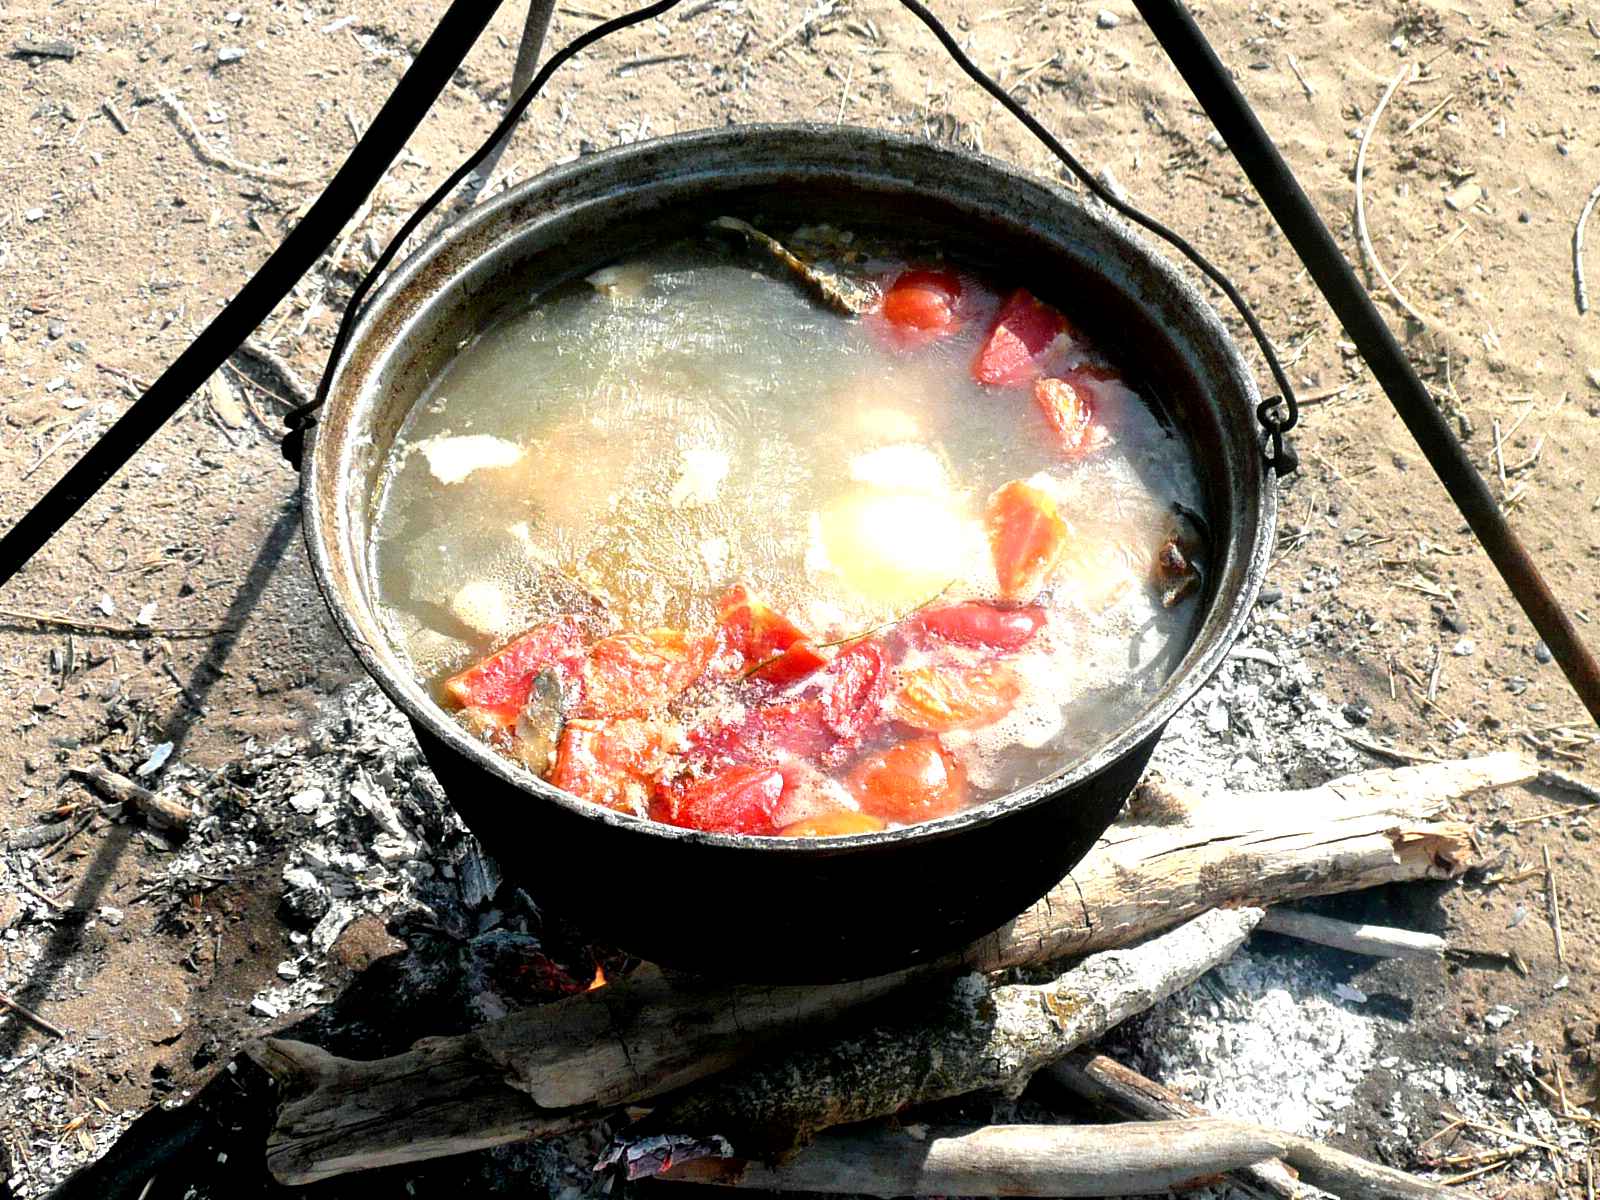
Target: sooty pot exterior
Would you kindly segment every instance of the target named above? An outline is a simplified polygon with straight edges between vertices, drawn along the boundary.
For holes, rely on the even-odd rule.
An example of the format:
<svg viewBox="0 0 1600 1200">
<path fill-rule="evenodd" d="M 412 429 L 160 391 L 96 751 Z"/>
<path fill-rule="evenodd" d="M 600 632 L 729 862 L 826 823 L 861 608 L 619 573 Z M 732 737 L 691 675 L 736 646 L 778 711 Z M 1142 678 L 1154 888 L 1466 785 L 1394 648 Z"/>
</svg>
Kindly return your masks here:
<svg viewBox="0 0 1600 1200">
<path fill-rule="evenodd" d="M 705 131 L 636 144 L 560 166 L 466 215 L 400 266 L 363 315 L 337 370 L 303 469 L 307 543 L 318 582 L 339 625 L 366 669 L 408 717 L 451 802 L 510 878 L 541 902 L 616 946 L 671 967 L 746 980 L 805 982 L 867 976 L 943 955 L 1014 917 L 1069 871 L 1109 825 L 1136 782 L 1166 721 L 1223 662 L 1252 606 L 1272 544 L 1275 508 L 1254 414 L 1259 395 L 1236 349 L 1203 298 L 1125 226 L 1058 189 L 994 161 L 895 136 L 847 127 L 782 125 Z M 385 631 L 369 569 L 374 500 L 385 459 L 416 399 L 466 339 L 550 289 L 659 242 L 696 232 L 718 215 L 737 215 L 779 229 L 822 221 L 937 245 L 1057 303 L 1144 376 L 1201 462 L 1212 539 L 1195 638 L 1137 716 L 1050 778 L 969 811 L 906 829 L 834 839 L 765 839 L 676 829 L 602 809 L 561 792 L 478 743 L 433 702 Z"/>
</svg>

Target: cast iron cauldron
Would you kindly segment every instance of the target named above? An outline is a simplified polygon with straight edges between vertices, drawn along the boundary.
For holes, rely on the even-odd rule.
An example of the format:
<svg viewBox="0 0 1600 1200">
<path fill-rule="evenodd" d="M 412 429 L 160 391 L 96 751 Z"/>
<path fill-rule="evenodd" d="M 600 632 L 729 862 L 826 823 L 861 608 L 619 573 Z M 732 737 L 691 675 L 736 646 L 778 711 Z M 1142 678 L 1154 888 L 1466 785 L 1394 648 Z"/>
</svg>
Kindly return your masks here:
<svg viewBox="0 0 1600 1200">
<path fill-rule="evenodd" d="M 403 264 L 369 307 L 342 358 L 303 470 L 305 529 L 315 574 L 336 620 L 366 669 L 407 716 L 449 800 L 514 882 L 603 941 L 671 967 L 751 980 L 806 982 L 868 976 L 948 952 L 1016 916 L 1073 867 L 1109 825 L 1134 786 L 1165 723 L 1223 662 L 1251 607 L 1271 548 L 1276 508 L 1253 413 L 1260 398 L 1239 354 L 1205 300 L 1122 226 L 1058 189 L 994 161 L 900 137 L 839 126 L 778 125 L 680 134 L 587 157 L 552 170 L 466 215 Z M 817 841 L 699 833 L 622 815 L 575 799 L 493 753 L 463 731 L 414 678 L 375 617 L 369 554 L 375 483 L 387 453 L 415 399 L 466 338 L 548 289 L 657 242 L 692 233 L 724 213 L 779 227 L 825 220 L 855 230 L 878 228 L 903 239 L 937 238 L 950 254 L 983 264 L 1062 306 L 1144 373 L 1203 463 L 1213 538 L 1198 634 L 1171 677 L 1121 732 L 1049 779 L 966 812 L 907 829 Z"/>
</svg>

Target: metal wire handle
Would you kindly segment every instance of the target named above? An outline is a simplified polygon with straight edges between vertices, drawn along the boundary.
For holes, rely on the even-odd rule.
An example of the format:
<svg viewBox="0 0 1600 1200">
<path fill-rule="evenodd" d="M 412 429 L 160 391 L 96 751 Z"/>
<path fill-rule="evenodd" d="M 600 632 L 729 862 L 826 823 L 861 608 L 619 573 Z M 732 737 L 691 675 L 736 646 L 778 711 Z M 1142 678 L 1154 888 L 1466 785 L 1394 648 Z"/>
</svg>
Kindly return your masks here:
<svg viewBox="0 0 1600 1200">
<path fill-rule="evenodd" d="M 927 27 L 957 66 L 1019 121 L 1056 158 L 1102 203 L 1170 244 L 1217 286 L 1240 314 L 1260 350 L 1280 394 L 1260 403 L 1255 414 L 1271 442 L 1266 462 L 1280 478 L 1298 469 L 1298 458 L 1285 438 L 1298 422 L 1299 410 L 1291 383 L 1253 309 L 1229 279 L 1182 236 L 1115 194 L 1089 171 L 1055 136 L 968 57 L 945 26 L 918 0 L 899 0 L 900 4 Z M 450 193 L 501 146 L 552 75 L 576 54 L 614 33 L 670 11 L 682 0 L 662 0 L 589 29 L 556 52 L 524 91 L 510 105 L 490 136 L 413 212 L 356 287 L 342 317 L 332 351 L 313 400 L 285 415 L 287 431 L 282 444 L 284 456 L 298 468 L 302 458 L 305 431 L 314 421 L 313 413 L 325 403 L 335 368 L 363 311 L 365 298 L 416 229 Z"/>
</svg>

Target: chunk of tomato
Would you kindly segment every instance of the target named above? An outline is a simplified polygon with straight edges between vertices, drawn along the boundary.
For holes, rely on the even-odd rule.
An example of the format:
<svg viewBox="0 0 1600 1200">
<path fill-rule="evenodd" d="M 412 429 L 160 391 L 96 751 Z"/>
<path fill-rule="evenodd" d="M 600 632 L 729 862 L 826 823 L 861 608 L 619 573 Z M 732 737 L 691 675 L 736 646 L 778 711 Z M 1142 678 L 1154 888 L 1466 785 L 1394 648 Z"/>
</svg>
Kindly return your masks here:
<svg viewBox="0 0 1600 1200">
<path fill-rule="evenodd" d="M 808 677 L 830 663 L 830 658 L 808 640 L 802 639 L 793 643 L 780 654 L 751 671 L 751 678 L 758 679 L 778 687 L 786 686 Z"/>
<path fill-rule="evenodd" d="M 1067 320 L 1058 310 L 1038 300 L 1025 289 L 1018 289 L 1010 295 L 998 313 L 994 324 L 972 364 L 972 375 L 977 382 L 991 386 L 1025 386 L 1040 373 L 1039 360 L 1061 336 L 1071 336 L 1072 328 Z"/>
<path fill-rule="evenodd" d="M 1045 378 L 1035 382 L 1035 399 L 1042 413 L 1055 432 L 1063 457 L 1069 461 L 1076 461 L 1087 456 L 1105 444 L 1108 436 L 1104 427 L 1095 421 L 1095 404 L 1090 387 L 1082 378 L 1072 380 L 1076 372 L 1068 372 L 1068 378 Z"/>
<path fill-rule="evenodd" d="M 609 720 L 572 719 L 566 723 L 559 742 L 550 782 L 578 797 L 609 808 L 642 816 L 647 815 L 652 786 L 651 775 L 663 743 L 663 733 L 656 723 L 633 719 Z"/>
<path fill-rule="evenodd" d="M 998 662 L 972 667 L 936 666 L 901 672 L 901 685 L 895 697 L 895 716 L 903 723 L 926 732 L 940 733 L 960 728 L 985 726 L 997 721 L 1013 708 L 1021 692 L 1021 684 L 1015 672 Z"/>
<path fill-rule="evenodd" d="M 922 610 L 907 619 L 903 627 L 909 636 L 921 640 L 930 635 L 956 644 L 1000 650 L 1014 650 L 1025 644 L 1046 622 L 1045 610 L 1037 606 L 1015 609 L 1006 609 L 980 602 L 964 602 L 956 604 Z"/>
<path fill-rule="evenodd" d="M 482 719 L 509 729 L 515 725 L 517 715 L 527 700 L 538 672 L 553 667 L 565 678 L 576 672 L 583 655 L 582 629 L 575 617 L 565 617 L 534 628 L 480 661 L 445 680 L 441 686 L 442 701 L 449 708 L 471 708 Z"/>
<path fill-rule="evenodd" d="M 773 817 L 784 788 L 784 776 L 777 768 L 757 766 L 733 766 L 703 779 L 657 787 L 650 812 L 657 819 L 677 826 L 714 832 L 768 835 L 778 832 Z"/>
<path fill-rule="evenodd" d="M 725 593 L 719 603 L 718 623 L 729 646 L 743 655 L 748 664 L 762 663 L 775 657 L 806 636 L 796 624 L 764 603 L 754 598 L 744 584 L 736 584 Z"/>
<path fill-rule="evenodd" d="M 639 716 L 660 708 L 681 693 L 703 671 L 709 647 L 705 639 L 694 639 L 679 630 L 659 629 L 644 633 L 626 633 L 604 638 L 592 647 L 581 671 L 582 695 L 574 712 L 581 717 Z"/>
<path fill-rule="evenodd" d="M 990 498 L 987 511 L 988 534 L 1001 598 L 1012 601 L 1030 601 L 1044 585 L 1071 538 L 1070 529 L 1059 514 L 1053 499 L 1043 492 L 1021 481 L 1013 481 L 999 488 Z"/>
<path fill-rule="evenodd" d="M 951 334 L 959 328 L 958 306 L 962 292 L 961 280 L 953 271 L 934 269 L 913 269 L 900 274 L 885 294 L 881 310 L 882 316 L 902 343 L 921 344 Z"/>
<path fill-rule="evenodd" d="M 969 793 L 965 771 L 935 737 L 925 737 L 870 754 L 854 767 L 845 781 L 864 812 L 888 822 L 906 824 L 927 820 L 958 811 L 968 803 Z"/>
<path fill-rule="evenodd" d="M 821 696 L 822 715 L 827 728 L 846 745 L 857 744 L 882 714 L 882 702 L 888 686 L 888 659 L 882 647 L 873 640 L 857 643 L 836 657 Z"/>
<path fill-rule="evenodd" d="M 835 740 L 824 719 L 822 702 L 814 697 L 753 708 L 742 719 L 697 729 L 689 735 L 692 756 L 722 762 L 774 762 L 792 759 L 813 759 L 825 752 Z"/>
</svg>

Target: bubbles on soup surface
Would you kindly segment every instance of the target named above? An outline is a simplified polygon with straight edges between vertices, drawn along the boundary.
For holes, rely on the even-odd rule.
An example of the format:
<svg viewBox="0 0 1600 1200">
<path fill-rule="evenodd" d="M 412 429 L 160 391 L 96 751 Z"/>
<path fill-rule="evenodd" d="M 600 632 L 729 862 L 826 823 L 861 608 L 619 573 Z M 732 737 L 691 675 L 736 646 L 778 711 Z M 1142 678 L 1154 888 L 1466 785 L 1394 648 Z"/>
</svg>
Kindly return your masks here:
<svg viewBox="0 0 1600 1200">
<path fill-rule="evenodd" d="M 851 321 L 819 307 L 788 279 L 746 256 L 688 243 L 605 268 L 485 331 L 445 368 L 408 418 L 385 470 L 371 567 L 390 633 L 423 677 L 522 671 L 548 712 L 580 713 L 596 640 L 622 634 L 658 639 L 613 644 L 627 672 L 605 695 L 643 688 L 660 703 L 645 713 L 583 714 L 579 722 L 631 721 L 608 741 L 589 728 L 587 770 L 612 773 L 605 795 L 644 796 L 658 820 L 727 819 L 744 831 L 855 832 L 922 812 L 908 797 L 877 814 L 862 812 L 848 781 L 872 764 L 874 804 L 898 795 L 889 748 L 937 739 L 938 752 L 901 755 L 972 804 L 1049 776 L 1086 754 L 1139 710 L 1168 674 L 1197 621 L 1199 602 L 1163 604 L 1162 547 L 1183 529 L 1174 511 L 1204 509 L 1185 443 L 1065 317 L 965 271 L 924 273 L 914 284 L 926 291 L 959 278 L 959 293 L 884 307 L 932 324 L 899 338 L 879 313 Z M 471 727 L 507 751 L 530 713 L 488 707 Z M 1020 480 L 1038 500 L 1013 514 L 998 545 L 991 497 Z M 1018 555 L 1036 595 L 1010 596 L 996 579 L 1002 554 Z M 585 644 L 557 649 L 532 634 L 577 618 Z M 907 272 L 888 262 L 856 271 L 890 293 Z M 562 758 L 559 728 L 533 759 Z M 784 772 L 783 782 L 742 765 L 754 761 Z M 753 599 L 730 616 L 730 587 Z"/>
</svg>

